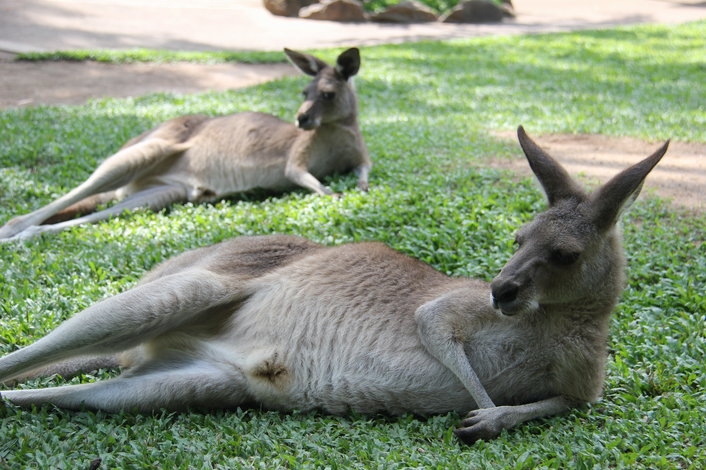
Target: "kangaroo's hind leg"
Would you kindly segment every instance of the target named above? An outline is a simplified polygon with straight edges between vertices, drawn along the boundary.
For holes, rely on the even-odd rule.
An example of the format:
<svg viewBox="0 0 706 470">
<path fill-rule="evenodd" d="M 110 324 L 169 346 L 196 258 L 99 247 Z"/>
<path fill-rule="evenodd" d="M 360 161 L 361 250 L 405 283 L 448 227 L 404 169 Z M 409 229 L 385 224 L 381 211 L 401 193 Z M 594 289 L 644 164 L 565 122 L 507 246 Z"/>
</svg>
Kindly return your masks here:
<svg viewBox="0 0 706 470">
<path fill-rule="evenodd" d="M 29 346 L 18 350 L 0 359 L 0 384 L 49 364 L 80 356 L 105 355 L 124 351 L 159 336 L 189 325 L 210 326 L 213 322 L 224 321 L 222 313 L 227 316 L 246 295 L 245 289 L 239 288 L 221 276 L 200 268 L 192 268 L 158 278 L 95 304 L 62 323 L 53 331 Z"/>
<path fill-rule="evenodd" d="M 29 227 L 39 225 L 43 222 L 59 212 L 88 197 L 93 195 L 118 189 L 148 171 L 166 158 L 189 148 L 189 143 L 147 135 L 145 139 L 125 147 L 104 161 L 92 174 L 88 179 L 68 193 L 43 207 L 30 213 L 13 218 L 0 228 L 0 240 L 10 238 L 20 233 Z"/>
<path fill-rule="evenodd" d="M 106 355 L 99 355 L 79 357 L 75 357 L 56 363 L 51 364 L 18 376 L 10 380 L 0 384 L 0 386 L 9 387 L 28 380 L 43 377 L 49 377 L 53 375 L 58 375 L 65 379 L 69 379 L 83 373 L 88 373 L 96 371 L 100 369 L 115 369 L 120 367 L 120 362 L 117 354 L 110 354 Z"/>
<path fill-rule="evenodd" d="M 32 225 L 6 241 L 11 241 L 19 239 L 23 240 L 31 238 L 42 233 L 55 233 L 75 226 L 102 221 L 118 215 L 125 211 L 146 208 L 157 211 L 173 203 L 187 200 L 186 191 L 183 187 L 165 186 L 154 187 L 137 192 L 116 204 L 106 209 L 62 222 L 49 225 Z"/>
<path fill-rule="evenodd" d="M 83 408 L 113 412 L 122 410 L 147 412 L 159 409 L 182 410 L 189 408 L 207 409 L 232 408 L 252 401 L 247 392 L 247 382 L 241 371 L 235 367 L 202 359 L 185 357 L 166 359 L 147 364 L 135 371 L 131 370 L 117 378 L 85 384 L 39 389 L 2 391 L 2 397 L 17 405 L 23 406 L 40 405 L 45 403 L 68 409 L 79 409 Z"/>
<path fill-rule="evenodd" d="M 113 201 L 117 198 L 117 191 L 106 191 L 88 197 L 58 212 L 42 222 L 42 225 L 49 225 L 58 223 L 73 219 L 73 218 L 95 212 L 98 206 Z"/>
</svg>

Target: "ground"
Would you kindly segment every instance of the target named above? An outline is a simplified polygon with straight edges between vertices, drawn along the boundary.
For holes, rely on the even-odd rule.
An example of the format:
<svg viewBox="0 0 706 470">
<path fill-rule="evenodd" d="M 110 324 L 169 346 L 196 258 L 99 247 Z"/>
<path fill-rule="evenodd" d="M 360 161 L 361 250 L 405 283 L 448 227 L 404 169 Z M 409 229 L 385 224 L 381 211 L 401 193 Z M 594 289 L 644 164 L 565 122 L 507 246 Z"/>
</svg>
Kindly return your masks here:
<svg viewBox="0 0 706 470">
<path fill-rule="evenodd" d="M 243 64 L 214 64 L 210 65 L 186 63 L 156 64 L 106 64 L 91 62 L 17 62 L 8 57 L 0 58 L 0 108 L 34 106 L 44 104 L 81 104 L 92 98 L 105 96 L 120 97 L 136 96 L 167 90 L 183 93 L 192 93 L 210 90 L 223 90 L 253 85 L 297 72 L 290 64 L 247 65 Z M 662 142 L 647 142 L 627 137 L 613 137 L 598 135 L 574 135 L 561 134 L 536 136 L 541 145 L 553 155 L 557 156 L 572 174 L 584 174 L 588 180 L 604 181 L 618 170 L 651 154 Z M 649 177 L 644 190 L 669 198 L 675 206 L 698 212 L 706 212 L 706 198 L 702 195 L 706 187 L 706 143 L 673 142 L 665 158 Z M 492 161 L 492 165 L 511 169 L 521 174 L 530 173 L 524 159 Z M 516 141 L 513 133 L 497 133 L 498 137 Z"/>
<path fill-rule="evenodd" d="M 180 93 L 192 93 L 210 90 L 224 90 L 250 86 L 297 72 L 290 64 L 241 64 L 151 63 L 111 64 L 92 62 L 47 61 L 43 62 L 13 61 L 10 56 L 0 59 L 0 108 L 33 106 L 43 104 L 82 104 L 93 97 L 129 97 L 164 91 Z"/>
</svg>

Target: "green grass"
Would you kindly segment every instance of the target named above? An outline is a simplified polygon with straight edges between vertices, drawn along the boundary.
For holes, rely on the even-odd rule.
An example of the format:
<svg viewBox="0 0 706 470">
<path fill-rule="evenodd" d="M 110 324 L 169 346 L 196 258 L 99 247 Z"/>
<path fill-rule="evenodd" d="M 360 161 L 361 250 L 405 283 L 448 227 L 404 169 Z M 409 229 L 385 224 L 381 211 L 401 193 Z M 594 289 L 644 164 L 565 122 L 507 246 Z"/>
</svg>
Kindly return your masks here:
<svg viewBox="0 0 706 470">
<path fill-rule="evenodd" d="M 28 61 L 91 61 L 111 63 L 158 62 L 156 63 L 173 62 L 216 63 L 277 63 L 286 61 L 283 52 L 257 51 L 176 51 L 141 49 L 114 50 L 82 50 L 22 53 L 17 55 L 17 60 Z"/>
<path fill-rule="evenodd" d="M 544 207 L 543 197 L 533 180 L 517 180 L 484 164 L 490 158 L 521 158 L 517 144 L 494 140 L 489 131 L 511 129 L 522 123 L 532 135 L 550 132 L 588 132 L 661 140 L 668 138 L 706 143 L 706 89 L 705 22 L 672 27 L 643 27 L 566 34 L 450 41 L 364 48 L 361 75 L 357 80 L 364 134 L 375 163 L 369 194 L 356 192 L 354 176 L 333 177 L 326 182 L 345 195 L 340 199 L 319 198 L 301 190 L 285 195 L 252 194 L 211 205 L 180 205 L 159 213 L 142 212 L 20 244 L 0 245 L 0 355 L 35 341 L 72 314 L 102 298 L 127 289 L 148 269 L 173 254 L 240 234 L 296 233 L 330 245 L 357 240 L 381 240 L 450 274 L 491 279 L 511 253 L 513 230 Z M 60 411 L 48 407 L 27 411 L 9 405 L 0 419 L 0 468 L 85 468 L 94 457 L 103 458 L 103 468 L 235 468 L 316 467 L 345 468 L 703 468 L 706 464 L 706 294 L 706 218 L 673 209 L 663 201 L 642 196 L 625 219 L 625 245 L 629 260 L 629 285 L 612 321 L 611 355 L 603 400 L 563 416 L 534 421 L 504 434 L 494 441 L 461 448 L 450 432 L 460 419 L 454 413 L 424 420 L 411 417 L 347 417 L 248 410 L 234 412 L 139 415 Z M 289 120 L 297 106 L 304 77 L 295 77 L 244 90 L 196 95 L 159 94 L 120 100 L 96 100 L 84 106 L 34 108 L 0 111 L 0 221 L 36 208 L 81 182 L 104 156 L 116 150 L 126 139 L 166 118 L 193 112 L 223 114 L 248 109 L 270 112 Z M 31 382 L 32 386 L 64 383 L 55 378 Z"/>
</svg>

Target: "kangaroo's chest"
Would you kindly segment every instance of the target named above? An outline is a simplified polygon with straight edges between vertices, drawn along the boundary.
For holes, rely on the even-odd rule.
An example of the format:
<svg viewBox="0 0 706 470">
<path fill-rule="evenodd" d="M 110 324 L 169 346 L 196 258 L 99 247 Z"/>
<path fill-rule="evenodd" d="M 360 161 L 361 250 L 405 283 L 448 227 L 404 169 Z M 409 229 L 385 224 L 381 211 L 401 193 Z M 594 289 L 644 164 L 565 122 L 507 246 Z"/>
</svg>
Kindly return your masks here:
<svg viewBox="0 0 706 470">
<path fill-rule="evenodd" d="M 351 132 L 342 131 L 319 139 L 312 143 L 307 160 L 307 167 L 310 172 L 319 178 L 333 173 L 344 173 L 351 170 L 360 163 L 362 156 L 362 150 L 359 140 L 355 134 Z"/>
<path fill-rule="evenodd" d="M 479 332 L 466 347 L 466 353 L 489 394 L 498 405 L 527 403 L 559 395 L 564 395 L 581 398 L 589 401 L 596 398 L 601 381 L 605 362 L 605 354 L 595 348 L 596 341 L 592 338 L 565 333 L 528 329 L 500 328 L 494 330 Z"/>
</svg>

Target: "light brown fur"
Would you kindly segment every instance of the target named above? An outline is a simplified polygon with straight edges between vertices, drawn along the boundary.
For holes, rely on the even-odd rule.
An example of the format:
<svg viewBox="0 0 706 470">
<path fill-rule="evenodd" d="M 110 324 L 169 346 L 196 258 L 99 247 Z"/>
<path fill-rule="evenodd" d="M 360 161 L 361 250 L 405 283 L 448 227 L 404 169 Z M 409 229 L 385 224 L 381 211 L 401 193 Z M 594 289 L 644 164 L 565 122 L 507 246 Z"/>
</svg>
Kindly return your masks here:
<svg viewBox="0 0 706 470">
<path fill-rule="evenodd" d="M 624 285 L 624 260 L 616 223 L 622 210 L 638 193 L 643 180 L 666 151 L 666 145 L 650 157 L 619 174 L 590 196 L 582 191 L 557 162 L 543 152 L 520 128 L 518 136 L 532 168 L 546 191 L 551 206 L 518 232 L 519 248 L 492 283 L 471 279 L 451 278 L 378 242 L 326 247 L 298 237 L 279 235 L 238 238 L 182 254 L 152 270 L 136 287 L 84 310 L 32 345 L 0 358 L 0 383 L 56 363 L 61 372 L 74 357 L 118 354 L 127 371 L 115 379 L 76 386 L 2 392 L 7 401 L 24 406 L 45 403 L 67 408 L 91 408 L 105 411 L 235 407 L 254 404 L 271 409 L 320 409 L 332 413 L 413 413 L 422 415 L 473 410 L 456 432 L 464 442 L 493 438 L 506 429 L 533 418 L 560 413 L 575 405 L 595 400 L 601 393 L 606 359 L 609 316 Z"/>
<path fill-rule="evenodd" d="M 358 188 L 368 190 L 368 172 L 372 166 L 357 121 L 357 99 L 351 79 L 359 70 L 360 60 L 358 49 L 350 49 L 341 53 L 334 68 L 312 56 L 285 49 L 287 55 L 298 68 L 314 78 L 305 91 L 305 100 L 297 113 L 298 127 L 269 114 L 246 112 L 220 117 L 193 115 L 172 119 L 132 139 L 100 165 L 86 181 L 62 197 L 31 213 L 13 218 L 0 228 L 0 242 L 28 238 L 42 232 L 55 232 L 77 225 L 106 219 L 127 210 L 143 207 L 158 210 L 174 202 L 216 200 L 251 189 L 287 190 L 298 185 L 321 195 L 333 195 L 332 191 L 318 180 L 328 175 L 355 171 L 359 177 Z M 107 209 L 94 213 L 97 206 L 116 199 L 122 201 Z M 77 214 L 88 214 L 73 220 Z"/>
</svg>

